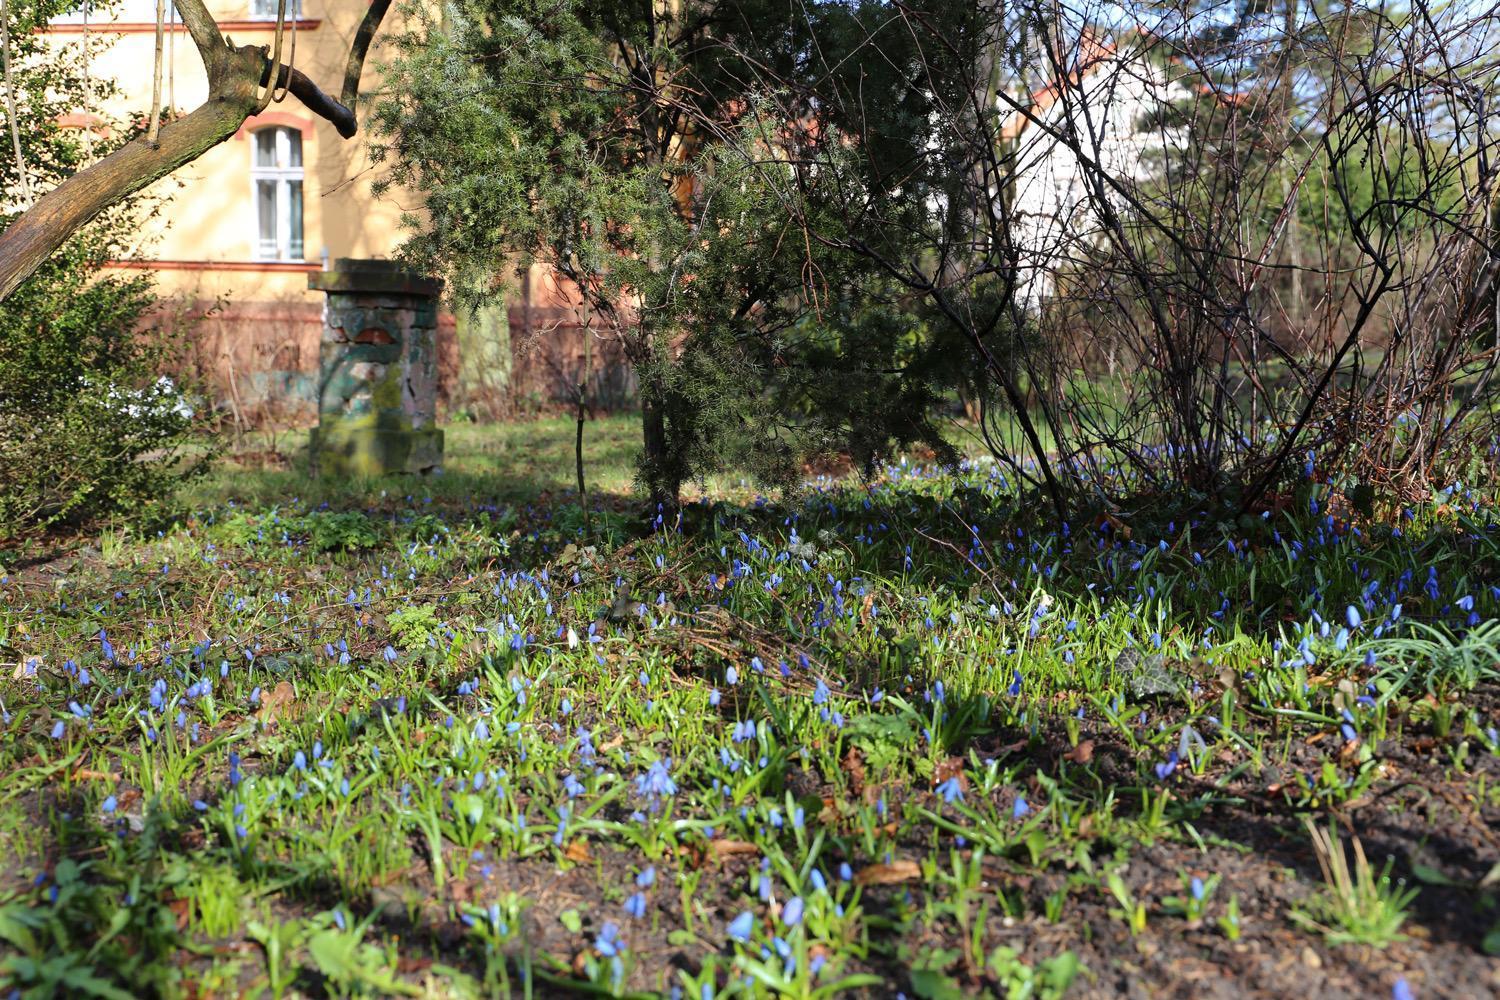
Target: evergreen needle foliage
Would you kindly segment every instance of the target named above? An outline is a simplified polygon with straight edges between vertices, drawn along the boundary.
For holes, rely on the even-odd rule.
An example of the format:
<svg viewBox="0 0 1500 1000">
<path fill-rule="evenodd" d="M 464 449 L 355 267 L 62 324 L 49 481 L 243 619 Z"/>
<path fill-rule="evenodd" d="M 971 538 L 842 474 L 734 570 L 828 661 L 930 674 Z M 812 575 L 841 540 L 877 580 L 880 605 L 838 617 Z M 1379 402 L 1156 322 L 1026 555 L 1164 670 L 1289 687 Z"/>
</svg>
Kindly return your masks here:
<svg viewBox="0 0 1500 1000">
<path fill-rule="evenodd" d="M 812 37 L 776 3 L 689 2 L 667 5 L 530 0 L 461 0 L 436 13 L 416 6 L 388 73 L 388 97 L 376 110 L 377 155 L 391 164 L 389 180 L 420 192 L 423 212 L 405 252 L 482 298 L 506 269 L 540 263 L 568 280 L 584 319 L 620 342 L 639 377 L 643 417 L 642 481 L 656 504 L 674 506 L 681 483 L 734 463 L 775 484 L 790 483 L 808 456 L 843 449 L 868 464 L 898 445 L 921 441 L 949 454 L 929 419 L 937 392 L 919 363 L 921 315 L 892 301 L 892 288 L 874 265 L 834 256 L 785 208 L 795 192 L 804 217 L 849 196 L 802 167 L 808 147 L 829 141 L 813 112 L 768 100 L 754 84 L 760 66 L 793 66 Z M 859 45 L 859 32 L 838 34 L 839 44 Z"/>
</svg>

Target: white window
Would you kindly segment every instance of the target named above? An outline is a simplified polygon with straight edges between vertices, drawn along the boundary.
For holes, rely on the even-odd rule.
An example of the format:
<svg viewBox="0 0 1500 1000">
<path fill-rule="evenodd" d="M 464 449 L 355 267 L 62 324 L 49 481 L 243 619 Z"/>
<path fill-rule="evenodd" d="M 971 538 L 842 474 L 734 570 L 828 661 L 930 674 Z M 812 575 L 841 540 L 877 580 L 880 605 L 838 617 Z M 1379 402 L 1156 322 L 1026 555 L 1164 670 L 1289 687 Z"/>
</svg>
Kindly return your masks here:
<svg viewBox="0 0 1500 1000">
<path fill-rule="evenodd" d="M 301 260 L 304 256 L 303 221 L 303 176 L 302 136 L 299 130 L 283 127 L 266 127 L 253 133 L 252 183 L 256 217 L 255 255 L 260 260 Z"/>
<path fill-rule="evenodd" d="M 250 18 L 258 20 L 276 20 L 278 12 L 278 0 L 250 0 Z M 285 18 L 290 19 L 301 19 L 302 0 L 285 0 Z"/>
</svg>

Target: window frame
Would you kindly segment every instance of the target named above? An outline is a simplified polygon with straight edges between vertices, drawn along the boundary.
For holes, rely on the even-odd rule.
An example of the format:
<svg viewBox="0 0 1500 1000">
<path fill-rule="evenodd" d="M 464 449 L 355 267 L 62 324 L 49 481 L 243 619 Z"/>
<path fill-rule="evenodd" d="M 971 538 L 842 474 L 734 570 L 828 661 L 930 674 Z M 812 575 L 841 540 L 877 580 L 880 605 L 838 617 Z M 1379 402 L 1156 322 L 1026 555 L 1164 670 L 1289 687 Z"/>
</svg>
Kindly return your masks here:
<svg viewBox="0 0 1500 1000">
<path fill-rule="evenodd" d="M 253 21 L 266 21 L 274 23 L 277 18 L 277 0 L 249 0 L 247 7 L 247 19 Z M 297 20 L 302 20 L 304 15 L 302 0 L 286 0 L 286 17 L 288 21 Z M 263 11 L 257 9 L 263 2 L 270 10 Z"/>
<path fill-rule="evenodd" d="M 250 131 L 250 167 L 251 257 L 257 261 L 305 262 L 306 258 L 306 145 L 304 132 L 294 126 L 271 124 Z M 262 183 L 274 183 L 274 232 L 268 242 L 261 226 L 260 193 Z M 264 165 L 259 162 L 261 146 L 260 136 L 274 134 L 274 165 Z M 294 237 L 291 186 L 297 184 L 301 207 L 297 220 L 300 230 Z M 297 164 L 292 163 L 293 136 L 296 136 Z"/>
</svg>

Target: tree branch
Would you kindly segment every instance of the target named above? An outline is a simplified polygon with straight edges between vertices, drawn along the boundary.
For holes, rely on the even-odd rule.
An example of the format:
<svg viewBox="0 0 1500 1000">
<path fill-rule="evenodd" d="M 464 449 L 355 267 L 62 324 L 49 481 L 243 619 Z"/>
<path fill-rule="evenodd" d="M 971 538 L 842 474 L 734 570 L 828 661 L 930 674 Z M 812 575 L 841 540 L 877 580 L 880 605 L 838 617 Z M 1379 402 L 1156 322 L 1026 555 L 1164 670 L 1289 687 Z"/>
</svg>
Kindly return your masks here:
<svg viewBox="0 0 1500 1000">
<path fill-rule="evenodd" d="M 341 103 L 322 91 L 312 80 L 299 70 L 282 65 L 277 77 L 276 86 L 284 88 L 297 97 L 308 110 L 330 122 L 336 129 L 342 138 L 348 139 L 357 135 L 357 120 L 352 106 Z M 270 82 L 270 68 L 268 64 L 261 78 L 261 86 L 268 86 Z"/>
<path fill-rule="evenodd" d="M 341 104 L 352 113 L 357 104 L 359 84 L 363 66 L 371 43 L 390 5 L 390 0 L 373 0 L 352 42 L 341 94 Z"/>
<path fill-rule="evenodd" d="M 248 116 L 244 105 L 235 102 L 211 100 L 188 115 L 163 125 L 154 144 L 143 136 L 67 179 L 37 200 L 0 234 L 0 301 L 5 298 L 71 236 L 111 206 L 172 172 L 233 135 Z"/>
</svg>

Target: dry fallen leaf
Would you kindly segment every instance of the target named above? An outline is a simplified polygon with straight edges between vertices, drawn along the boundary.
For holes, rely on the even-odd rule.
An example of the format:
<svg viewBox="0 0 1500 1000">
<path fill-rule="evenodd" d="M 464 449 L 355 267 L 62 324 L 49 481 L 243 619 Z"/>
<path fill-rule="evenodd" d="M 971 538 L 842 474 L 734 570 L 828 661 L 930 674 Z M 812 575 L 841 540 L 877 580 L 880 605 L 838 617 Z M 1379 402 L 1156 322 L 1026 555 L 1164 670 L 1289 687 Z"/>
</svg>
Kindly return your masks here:
<svg viewBox="0 0 1500 1000">
<path fill-rule="evenodd" d="M 1088 764 L 1092 759 L 1094 752 L 1094 742 L 1090 740 L 1083 740 L 1079 744 L 1063 755 L 1064 759 L 1077 764 Z"/>
<path fill-rule="evenodd" d="M 712 844 L 712 852 L 719 859 L 735 855 L 752 854 L 759 854 L 759 848 L 753 843 L 735 840 L 714 840 Z"/>
<path fill-rule="evenodd" d="M 271 725 L 281 719 L 294 717 L 296 713 L 295 692 L 290 682 L 283 680 L 275 685 L 271 691 L 262 694 L 261 706 L 257 714 L 258 721 L 266 725 Z"/>
<path fill-rule="evenodd" d="M 191 904 L 189 900 L 181 897 L 173 897 L 167 901 L 167 906 L 175 918 L 177 931 L 182 931 L 186 929 L 190 921 L 191 911 Z"/>
<path fill-rule="evenodd" d="M 962 757 L 953 756 L 945 759 L 936 766 L 933 779 L 935 784 L 941 784 L 950 779 L 957 778 L 962 789 L 967 791 L 969 784 L 964 772 L 964 761 Z"/>
<path fill-rule="evenodd" d="M 857 796 L 863 792 L 866 781 L 866 769 L 862 753 L 856 748 L 851 746 L 848 751 L 842 763 L 843 768 L 850 781 L 852 791 Z"/>
<path fill-rule="evenodd" d="M 876 864 L 865 867 L 855 875 L 855 883 L 862 886 L 898 884 L 919 879 L 922 871 L 917 863 L 905 859 L 894 861 L 888 864 Z"/>
</svg>

